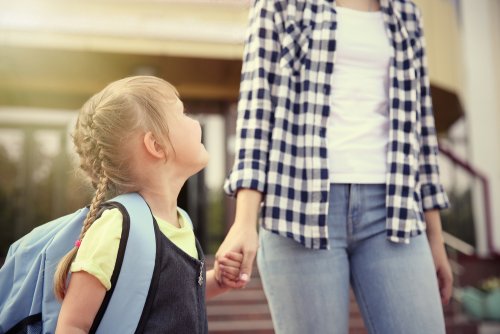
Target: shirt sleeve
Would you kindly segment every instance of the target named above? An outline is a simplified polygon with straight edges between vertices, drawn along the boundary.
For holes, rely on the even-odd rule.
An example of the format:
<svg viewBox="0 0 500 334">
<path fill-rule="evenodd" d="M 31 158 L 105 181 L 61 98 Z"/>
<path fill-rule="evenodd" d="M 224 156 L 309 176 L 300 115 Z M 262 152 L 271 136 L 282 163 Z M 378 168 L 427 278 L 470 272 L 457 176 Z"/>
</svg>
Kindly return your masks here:
<svg viewBox="0 0 500 334">
<path fill-rule="evenodd" d="M 111 277 L 115 266 L 121 235 L 123 218 L 121 212 L 115 208 L 103 212 L 100 218 L 95 221 L 87 231 L 78 250 L 76 257 L 70 268 L 71 272 L 85 271 L 98 279 L 108 291 L 111 287 Z"/>
<path fill-rule="evenodd" d="M 266 175 L 271 134 L 273 123 L 271 89 L 272 78 L 276 76 L 279 48 L 278 36 L 274 19 L 274 1 L 264 0 L 256 0 L 250 11 L 250 17 L 245 46 L 241 80 L 236 129 L 236 149 L 234 165 L 225 183 L 224 188 L 227 194 L 234 196 L 239 188 L 253 189 L 265 193 Z"/>
<path fill-rule="evenodd" d="M 438 153 L 438 145 L 433 112 L 430 87 L 430 83 L 425 46 L 425 39 L 423 35 L 423 27 L 421 14 L 417 8 L 416 13 L 421 48 L 417 50 L 417 55 L 420 59 L 420 86 L 421 120 L 422 124 L 420 141 L 421 151 L 419 162 L 419 169 L 421 189 L 421 196 L 424 210 L 443 209 L 449 207 L 449 201 L 439 178 Z"/>
</svg>

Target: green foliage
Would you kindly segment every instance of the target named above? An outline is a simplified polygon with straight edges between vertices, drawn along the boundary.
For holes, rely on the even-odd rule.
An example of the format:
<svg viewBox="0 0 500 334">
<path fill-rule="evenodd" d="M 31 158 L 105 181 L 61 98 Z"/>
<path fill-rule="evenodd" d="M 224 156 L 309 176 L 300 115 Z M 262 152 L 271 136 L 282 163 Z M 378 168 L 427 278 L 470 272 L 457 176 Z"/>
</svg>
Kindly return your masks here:
<svg viewBox="0 0 500 334">
<path fill-rule="evenodd" d="M 7 254 L 8 248 L 13 242 L 29 232 L 35 227 L 65 214 L 72 212 L 88 203 L 92 193 L 81 177 L 74 173 L 65 150 L 61 150 L 56 158 L 44 155 L 37 145 L 32 146 L 32 156 L 26 159 L 26 151 L 18 161 L 10 159 L 4 147 L 0 145 L 0 200 L 0 261 Z M 48 171 L 39 173 L 38 177 L 34 177 L 42 165 L 48 166 Z"/>
<path fill-rule="evenodd" d="M 17 169 L 16 163 L 10 160 L 4 147 L 0 146 L 0 175 L 3 175 L 0 179 L 0 232 L 0 257 L 2 257 L 6 254 L 9 244 L 15 240 L 13 237 L 15 229 L 15 223 L 14 225 L 16 214 L 19 209 L 17 203 L 18 192 L 16 190 L 16 184 L 15 184 Z"/>
<path fill-rule="evenodd" d="M 214 254 L 217 250 L 224 238 L 226 233 L 225 212 L 224 203 L 225 195 L 222 189 L 218 191 L 213 191 L 209 193 L 208 200 L 207 216 L 208 216 L 206 229 L 207 233 L 207 246 L 205 250 L 204 250 L 206 254 Z"/>
<path fill-rule="evenodd" d="M 492 276 L 480 282 L 478 288 L 482 291 L 487 293 L 495 290 L 500 289 L 500 277 L 498 277 Z"/>
</svg>

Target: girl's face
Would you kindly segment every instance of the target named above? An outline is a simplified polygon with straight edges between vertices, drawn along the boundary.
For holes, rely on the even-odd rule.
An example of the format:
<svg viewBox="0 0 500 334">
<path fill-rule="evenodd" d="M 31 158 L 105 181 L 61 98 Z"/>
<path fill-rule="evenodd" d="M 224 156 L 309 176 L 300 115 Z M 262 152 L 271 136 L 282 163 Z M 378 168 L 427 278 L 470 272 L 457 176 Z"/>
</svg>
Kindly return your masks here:
<svg viewBox="0 0 500 334">
<path fill-rule="evenodd" d="M 175 104 L 169 112 L 168 126 L 169 128 L 169 140 L 173 150 L 167 159 L 173 161 L 182 168 L 194 174 L 206 166 L 208 162 L 209 155 L 201 141 L 202 137 L 201 127 L 199 122 L 185 114 L 184 106 L 181 100 L 177 98 Z"/>
</svg>

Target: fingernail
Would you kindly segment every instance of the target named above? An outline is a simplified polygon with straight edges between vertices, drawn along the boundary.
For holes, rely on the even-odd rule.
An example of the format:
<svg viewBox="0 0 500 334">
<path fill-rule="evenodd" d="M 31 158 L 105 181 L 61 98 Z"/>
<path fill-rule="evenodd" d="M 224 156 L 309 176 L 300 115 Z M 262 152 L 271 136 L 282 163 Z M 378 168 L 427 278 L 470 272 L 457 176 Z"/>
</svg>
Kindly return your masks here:
<svg viewBox="0 0 500 334">
<path fill-rule="evenodd" d="M 247 280 L 248 282 L 249 278 L 248 274 L 242 274 L 240 277 L 241 280 L 246 282 Z"/>
</svg>

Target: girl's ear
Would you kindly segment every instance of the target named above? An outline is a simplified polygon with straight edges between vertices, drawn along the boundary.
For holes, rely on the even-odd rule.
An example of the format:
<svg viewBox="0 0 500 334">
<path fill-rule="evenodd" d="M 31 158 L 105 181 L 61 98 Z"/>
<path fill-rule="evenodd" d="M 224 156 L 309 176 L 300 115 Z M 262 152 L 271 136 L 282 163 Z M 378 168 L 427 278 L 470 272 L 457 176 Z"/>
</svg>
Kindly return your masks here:
<svg viewBox="0 0 500 334">
<path fill-rule="evenodd" d="M 161 145 L 156 139 L 152 133 L 153 132 L 147 132 L 144 136 L 144 144 L 147 151 L 150 154 L 154 157 L 160 159 L 165 159 L 166 157 L 166 153 L 162 146 Z"/>
</svg>

